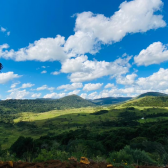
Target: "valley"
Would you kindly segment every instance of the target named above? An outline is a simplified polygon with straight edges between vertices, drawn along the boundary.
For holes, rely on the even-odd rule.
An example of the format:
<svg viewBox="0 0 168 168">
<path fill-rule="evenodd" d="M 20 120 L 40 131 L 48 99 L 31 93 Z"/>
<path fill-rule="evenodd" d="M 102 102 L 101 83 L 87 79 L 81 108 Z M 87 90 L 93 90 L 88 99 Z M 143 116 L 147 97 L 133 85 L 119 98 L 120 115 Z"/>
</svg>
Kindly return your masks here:
<svg viewBox="0 0 168 168">
<path fill-rule="evenodd" d="M 67 157 L 74 156 L 79 159 L 82 155 L 95 159 L 99 156 L 99 160 L 104 160 L 115 163 L 112 158 L 114 158 L 120 162 L 119 154 L 123 156 L 122 152 L 135 152 L 134 149 L 137 149 L 143 159 L 139 162 L 143 163 L 144 157 L 151 164 L 157 165 L 158 163 L 155 155 L 163 161 L 164 157 L 167 161 L 168 136 L 167 138 L 168 124 L 168 109 L 167 96 L 141 96 L 127 101 L 109 105 L 109 104 L 101 106 L 83 99 L 78 96 L 72 95 L 74 96 L 68 96 L 68 102 L 64 102 L 66 108 L 63 108 L 63 103 L 59 100 L 34 100 L 38 103 L 30 110 L 34 103 L 33 100 L 8 100 L 0 102 L 0 108 L 1 112 L 0 117 L 0 128 L 1 160 L 21 158 L 23 160 L 29 158 L 30 161 L 47 161 L 47 159 L 54 159 L 57 154 L 53 150 L 57 149 L 60 153 L 57 157 L 60 160 Z M 42 112 L 39 109 L 40 106 L 52 110 Z M 157 145 L 162 148 L 163 152 L 159 153 Z M 54 104 L 52 101 L 59 102 L 60 106 Z M 48 157 L 45 158 L 45 152 L 50 153 Z M 10 151 L 9 156 L 5 155 L 6 151 Z M 132 163 L 131 160 L 126 159 L 126 161 Z M 72 105 L 68 108 L 68 103 Z M 15 157 L 11 154 L 15 152 Z M 142 150 L 146 152 L 142 154 Z M 149 150 L 149 144 L 151 149 Z M 73 100 L 75 103 L 72 104 Z"/>
</svg>

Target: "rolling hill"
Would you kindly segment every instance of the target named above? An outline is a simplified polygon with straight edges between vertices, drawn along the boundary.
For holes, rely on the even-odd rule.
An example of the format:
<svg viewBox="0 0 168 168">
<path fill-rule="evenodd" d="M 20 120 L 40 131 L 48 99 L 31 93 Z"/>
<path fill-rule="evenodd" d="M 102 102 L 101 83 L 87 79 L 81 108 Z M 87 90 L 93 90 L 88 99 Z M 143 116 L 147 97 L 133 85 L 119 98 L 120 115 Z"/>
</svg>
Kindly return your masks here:
<svg viewBox="0 0 168 168">
<path fill-rule="evenodd" d="M 106 97 L 108 98 L 103 98 L 91 100 L 91 102 L 96 104 L 97 105 L 107 105 L 120 103 L 128 100 L 132 99 L 132 97 Z"/>
<path fill-rule="evenodd" d="M 137 98 L 139 98 L 147 96 L 168 96 L 168 94 L 166 94 L 158 92 L 148 92 L 144 93 L 138 96 Z"/>
<path fill-rule="evenodd" d="M 168 107 L 168 96 L 144 96 L 146 97 L 141 97 L 130 101 L 123 104 L 122 106 L 133 106 L 148 107 Z"/>
<path fill-rule="evenodd" d="M 44 112 L 49 111 L 54 109 L 61 110 L 59 109 L 75 108 L 91 106 L 95 106 L 95 104 L 76 95 L 71 95 L 58 99 L 30 99 L 20 100 L 12 99 L 8 100 L 0 101 L 0 107 L 9 108 L 14 112 L 14 111 L 21 112 Z"/>
</svg>

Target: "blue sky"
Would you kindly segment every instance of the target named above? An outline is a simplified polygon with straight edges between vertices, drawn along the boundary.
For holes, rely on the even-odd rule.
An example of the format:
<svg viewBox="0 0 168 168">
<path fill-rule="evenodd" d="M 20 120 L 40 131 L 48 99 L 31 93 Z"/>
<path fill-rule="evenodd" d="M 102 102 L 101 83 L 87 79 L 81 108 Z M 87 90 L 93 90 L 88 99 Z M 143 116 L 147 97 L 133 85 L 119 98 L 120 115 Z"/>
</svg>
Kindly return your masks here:
<svg viewBox="0 0 168 168">
<path fill-rule="evenodd" d="M 168 0 L 133 0 L 129 1 L 119 0 L 87 0 L 83 1 L 73 0 L 47 0 L 26 1 L 16 0 L 2 0 L 0 4 L 0 61 L 4 67 L 0 74 L 0 99 L 10 99 L 59 98 L 67 95 L 76 94 L 84 98 L 94 99 L 103 97 L 130 96 L 135 96 L 148 91 L 158 91 L 168 94 L 168 29 L 167 25 L 168 21 Z"/>
</svg>

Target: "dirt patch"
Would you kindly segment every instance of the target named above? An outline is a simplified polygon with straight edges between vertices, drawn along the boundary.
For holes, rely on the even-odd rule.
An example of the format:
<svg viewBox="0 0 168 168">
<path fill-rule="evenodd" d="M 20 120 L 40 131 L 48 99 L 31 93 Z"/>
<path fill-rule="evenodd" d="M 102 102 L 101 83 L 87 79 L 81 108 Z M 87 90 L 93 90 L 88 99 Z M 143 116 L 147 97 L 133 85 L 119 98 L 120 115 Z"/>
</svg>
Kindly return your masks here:
<svg viewBox="0 0 168 168">
<path fill-rule="evenodd" d="M 90 162 L 90 164 L 89 165 L 85 165 L 85 164 L 73 161 L 67 162 L 62 162 L 58 160 L 51 160 L 49 161 L 37 163 L 20 162 L 19 163 L 17 162 L 13 162 L 13 167 L 14 168 L 107 168 L 107 163 L 103 163 L 102 161 L 102 163 Z M 11 168 L 12 166 L 8 163 L 10 162 L 5 162 L 2 164 L 0 164 L 0 168 Z M 123 168 L 122 166 L 121 168 Z"/>
<path fill-rule="evenodd" d="M 13 168 L 107 168 L 107 163 L 101 162 L 102 163 L 98 163 L 91 161 L 89 165 L 85 165 L 85 164 L 74 161 L 66 162 L 62 162 L 58 160 L 51 160 L 49 161 L 37 163 L 21 162 L 13 162 L 13 166 Z M 11 168 L 12 166 L 12 165 L 9 164 L 9 162 L 5 162 L 3 163 L 4 164 L 0 163 L 0 168 Z M 138 166 L 138 168 L 157 168 L 159 167 L 153 166 Z M 121 166 L 120 166 L 119 168 L 125 168 Z M 113 168 L 115 168 L 114 166 Z"/>
</svg>

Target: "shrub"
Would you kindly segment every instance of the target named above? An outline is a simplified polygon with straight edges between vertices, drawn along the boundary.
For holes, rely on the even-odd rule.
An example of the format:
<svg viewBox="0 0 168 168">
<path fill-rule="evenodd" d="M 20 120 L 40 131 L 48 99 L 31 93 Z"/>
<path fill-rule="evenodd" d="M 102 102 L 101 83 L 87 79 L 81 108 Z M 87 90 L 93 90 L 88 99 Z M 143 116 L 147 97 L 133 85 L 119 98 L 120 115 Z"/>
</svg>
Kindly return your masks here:
<svg viewBox="0 0 168 168">
<path fill-rule="evenodd" d="M 155 165 L 156 163 L 146 152 L 138 149 L 131 149 L 130 146 L 125 146 L 124 149 L 123 149 L 118 152 L 113 152 L 109 154 L 109 158 L 108 160 L 109 162 L 113 162 L 113 158 L 114 160 L 115 158 L 116 162 L 121 163 L 123 160 L 123 162 L 127 162 L 129 164 L 133 163 L 137 163 L 138 161 L 138 164 L 150 164 Z"/>
<path fill-rule="evenodd" d="M 50 160 L 59 160 L 63 161 L 68 160 L 66 159 L 70 156 L 69 155 L 68 153 L 64 151 L 56 150 L 47 151 L 46 149 L 42 149 L 38 156 L 32 161 L 36 162 L 40 162 Z"/>
</svg>

